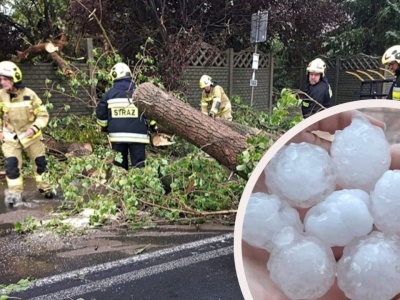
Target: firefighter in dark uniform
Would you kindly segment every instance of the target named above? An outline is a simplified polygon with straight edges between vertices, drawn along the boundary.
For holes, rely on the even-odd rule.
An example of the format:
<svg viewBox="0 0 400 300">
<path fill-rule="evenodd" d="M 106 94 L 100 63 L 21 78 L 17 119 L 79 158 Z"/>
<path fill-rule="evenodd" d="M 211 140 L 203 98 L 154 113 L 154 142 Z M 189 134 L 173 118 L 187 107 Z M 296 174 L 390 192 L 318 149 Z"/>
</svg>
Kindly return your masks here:
<svg viewBox="0 0 400 300">
<path fill-rule="evenodd" d="M 35 181 L 38 189 L 46 198 L 50 199 L 54 196 L 49 184 L 43 176 L 47 169 L 47 162 L 45 156 L 45 146 L 42 140 L 42 129 L 47 125 L 49 118 L 48 112 L 41 100 L 34 91 L 24 86 L 22 79 L 22 73 L 18 66 L 14 63 L 9 61 L 4 61 L 0 63 L 0 81 L 2 88 L 0 91 L 0 140 L 2 144 L 2 150 L 5 158 L 6 178 L 8 189 L 5 190 L 5 202 L 9 205 L 17 205 L 22 201 L 23 183 L 23 178 L 21 173 L 22 163 L 22 151 L 25 151 L 34 164 Z"/>
<path fill-rule="evenodd" d="M 108 131 L 109 140 L 111 144 L 112 149 L 122 154 L 122 163 L 114 160 L 114 164 L 128 170 L 129 168 L 129 156 L 131 161 L 131 166 L 140 168 L 144 167 L 145 156 L 145 146 L 151 142 L 148 133 L 147 121 L 137 108 L 133 103 L 133 95 L 135 88 L 135 84 L 132 79 L 132 73 L 128 66 L 124 63 L 117 63 L 111 68 L 110 75 L 113 81 L 113 87 L 106 92 L 97 106 L 96 110 L 97 118 L 97 122 L 104 131 Z"/>
<path fill-rule="evenodd" d="M 386 50 L 383 56 L 382 57 L 382 64 L 384 65 L 388 65 L 390 70 L 394 72 L 396 77 L 391 87 L 387 96 L 387 99 L 400 100 L 400 45 L 395 45 Z"/>
<path fill-rule="evenodd" d="M 324 109 L 332 106 L 332 91 L 327 79 L 325 75 L 325 71 L 326 67 L 325 63 L 322 59 L 318 58 L 309 63 L 306 69 L 307 73 L 307 84 L 305 92 L 309 96 L 313 99 L 305 98 L 302 102 L 302 112 L 304 119 Z"/>
</svg>

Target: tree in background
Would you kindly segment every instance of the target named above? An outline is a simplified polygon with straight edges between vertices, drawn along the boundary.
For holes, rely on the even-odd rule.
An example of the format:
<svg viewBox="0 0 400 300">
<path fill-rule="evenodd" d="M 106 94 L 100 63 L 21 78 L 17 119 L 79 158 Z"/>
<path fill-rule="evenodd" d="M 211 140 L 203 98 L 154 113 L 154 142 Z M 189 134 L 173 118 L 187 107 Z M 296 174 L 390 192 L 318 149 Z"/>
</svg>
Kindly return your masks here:
<svg viewBox="0 0 400 300">
<path fill-rule="evenodd" d="M 62 51 L 71 58 L 85 56 L 85 48 L 82 40 L 87 37 L 94 38 L 95 47 L 101 47 L 105 53 L 117 53 L 123 56 L 125 61 L 134 63 L 142 45 L 150 38 L 154 41 L 153 46 L 148 45 L 147 49 L 158 67 L 157 74 L 160 75 L 165 86 L 170 89 L 175 89 L 182 74 L 192 58 L 197 52 L 203 41 L 221 50 L 233 47 L 236 52 L 250 47 L 251 15 L 258 11 L 269 10 L 268 41 L 260 45 L 260 50 L 274 50 L 273 45 L 282 45 L 280 55 L 288 65 L 298 64 L 321 53 L 330 33 L 342 24 L 345 16 L 339 1 L 327 0 L 320 1 L 310 0 L 251 0 L 244 2 L 217 0 L 210 1 L 200 0 L 179 0 L 175 1 L 159 0 L 106 0 L 102 1 L 76 0 L 71 1 L 61 0 L 18 0 L 6 1 L 0 14 L 0 30 L 15 30 L 18 40 L 14 40 L 11 49 L 18 49 L 53 38 L 62 32 L 67 33 L 68 41 Z M 3 58 L 11 53 L 2 51 Z"/>
<path fill-rule="evenodd" d="M 381 56 L 388 47 L 400 43 L 400 34 L 398 30 L 400 26 L 400 0 L 345 0 L 341 1 L 346 12 L 347 24 L 342 28 L 338 28 L 330 38 L 326 46 L 327 53 L 330 55 L 340 55 L 345 56 L 363 53 L 368 55 Z"/>
</svg>

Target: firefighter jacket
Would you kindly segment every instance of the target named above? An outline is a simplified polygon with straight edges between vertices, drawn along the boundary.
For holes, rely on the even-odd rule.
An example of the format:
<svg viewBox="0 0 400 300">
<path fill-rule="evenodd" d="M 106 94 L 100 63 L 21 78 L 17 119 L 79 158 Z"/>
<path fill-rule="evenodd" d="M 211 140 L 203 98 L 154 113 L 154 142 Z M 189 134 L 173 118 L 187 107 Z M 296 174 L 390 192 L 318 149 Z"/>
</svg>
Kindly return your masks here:
<svg viewBox="0 0 400 300">
<path fill-rule="evenodd" d="M 400 100 L 400 68 L 395 71 L 395 73 L 396 77 L 390 89 L 388 94 L 387 99 Z"/>
<path fill-rule="evenodd" d="M 19 141 L 25 148 L 28 147 L 38 140 L 42 138 L 42 130 L 47 124 L 49 119 L 49 115 L 46 107 L 42 104 L 42 100 L 38 97 L 34 91 L 26 87 L 18 88 L 16 94 L 10 93 L 3 89 L 0 89 L 0 130 L 3 134 L 5 142 L 9 142 L 14 143 Z M 25 137 L 25 133 L 30 128 L 36 133 L 30 138 Z"/>
<path fill-rule="evenodd" d="M 229 99 L 225 93 L 222 87 L 218 85 L 212 86 L 210 91 L 208 94 L 204 89 L 201 97 L 201 112 L 207 115 L 211 113 L 217 116 L 221 115 L 225 112 L 231 109 L 231 104 Z"/>
<path fill-rule="evenodd" d="M 307 86 L 305 91 L 310 97 L 316 101 L 315 102 L 307 98 L 302 100 L 302 112 L 304 119 L 314 114 L 319 111 L 332 106 L 332 101 L 331 99 L 332 95 L 332 91 L 326 77 L 324 75 L 317 84 L 313 85 L 307 80 Z M 307 77 L 308 79 L 308 74 Z"/>
<path fill-rule="evenodd" d="M 109 136 L 110 142 L 115 143 L 143 143 L 147 144 L 150 142 L 145 118 L 139 111 L 137 107 L 133 103 L 133 93 L 135 89 L 135 86 L 131 78 L 127 78 L 115 81 L 113 87 L 105 93 L 101 100 L 98 104 L 96 109 L 97 119 L 97 123 L 103 128 L 107 128 Z"/>
</svg>

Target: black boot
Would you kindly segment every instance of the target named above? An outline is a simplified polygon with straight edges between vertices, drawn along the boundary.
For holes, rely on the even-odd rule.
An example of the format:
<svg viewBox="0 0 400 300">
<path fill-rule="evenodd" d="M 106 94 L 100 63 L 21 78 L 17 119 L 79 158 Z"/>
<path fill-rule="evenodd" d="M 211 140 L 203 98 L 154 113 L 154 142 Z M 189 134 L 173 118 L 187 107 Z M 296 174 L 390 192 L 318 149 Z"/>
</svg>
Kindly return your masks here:
<svg viewBox="0 0 400 300">
<path fill-rule="evenodd" d="M 49 191 L 45 193 L 44 194 L 45 198 L 48 199 L 53 199 L 54 196 L 53 192 Z"/>
<path fill-rule="evenodd" d="M 48 190 L 39 189 L 40 193 L 42 193 L 43 196 L 47 199 L 53 199 L 54 195 L 54 193 L 52 191 Z"/>
</svg>

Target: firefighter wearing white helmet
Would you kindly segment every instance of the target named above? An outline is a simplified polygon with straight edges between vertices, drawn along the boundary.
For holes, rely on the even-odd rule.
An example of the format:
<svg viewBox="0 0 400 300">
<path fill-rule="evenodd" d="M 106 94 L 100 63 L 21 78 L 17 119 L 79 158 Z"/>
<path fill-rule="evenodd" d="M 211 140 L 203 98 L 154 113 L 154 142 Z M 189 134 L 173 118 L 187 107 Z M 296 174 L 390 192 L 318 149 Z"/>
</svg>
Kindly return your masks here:
<svg viewBox="0 0 400 300">
<path fill-rule="evenodd" d="M 110 72 L 110 75 L 113 81 L 128 78 L 130 79 L 132 77 L 132 73 L 129 67 L 129 66 L 124 63 L 116 63 L 112 68 Z"/>
<path fill-rule="evenodd" d="M 232 110 L 230 101 L 228 97 L 225 93 L 222 87 L 213 81 L 211 77 L 207 75 L 203 75 L 200 79 L 199 83 L 199 87 L 203 90 L 201 97 L 201 112 L 214 118 L 222 118 L 231 121 L 232 119 Z"/>
<path fill-rule="evenodd" d="M 41 100 L 34 91 L 24 86 L 22 79 L 22 73 L 19 67 L 15 63 L 8 61 L 2 61 L 0 64 L 0 81 L 2 88 L 0 91 L 0 140 L 2 143 L 2 150 L 5 158 L 6 180 L 8 188 L 5 191 L 5 201 L 7 205 L 12 205 L 17 204 L 22 201 L 23 183 L 23 178 L 21 173 L 22 161 L 22 149 L 26 152 L 34 164 L 35 179 L 37 187 L 44 196 L 49 199 L 54 196 L 48 183 L 43 177 L 47 169 L 47 162 L 45 156 L 45 146 L 42 141 L 42 130 L 47 124 L 49 119 L 49 115 Z"/>
<path fill-rule="evenodd" d="M 325 74 L 326 69 L 326 65 L 324 61 L 320 58 L 316 58 L 308 64 L 306 69 L 307 73 L 307 77 L 306 88 L 305 93 L 310 97 L 306 97 L 302 102 L 302 109 L 303 117 L 306 118 L 316 113 L 317 112 L 329 107 L 332 106 L 332 91 Z"/>
<path fill-rule="evenodd" d="M 124 63 L 117 63 L 111 68 L 110 75 L 113 81 L 113 86 L 103 96 L 96 107 L 97 123 L 103 130 L 108 132 L 108 136 L 113 150 L 122 154 L 122 162 L 114 160 L 114 164 L 127 170 L 130 166 L 140 168 L 144 166 L 146 156 L 145 151 L 145 145 L 150 143 L 150 138 L 148 132 L 148 121 L 134 104 L 133 95 L 136 87 L 132 77 L 131 69 Z M 155 127 L 155 123 L 149 125 Z"/>
<path fill-rule="evenodd" d="M 382 57 L 382 64 L 384 65 L 388 65 L 389 69 L 393 72 L 395 73 L 395 78 L 387 96 L 387 99 L 400 100 L 400 45 L 395 45 L 386 50 Z"/>
</svg>

